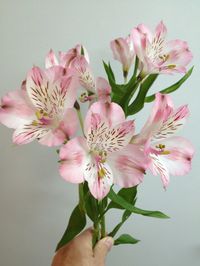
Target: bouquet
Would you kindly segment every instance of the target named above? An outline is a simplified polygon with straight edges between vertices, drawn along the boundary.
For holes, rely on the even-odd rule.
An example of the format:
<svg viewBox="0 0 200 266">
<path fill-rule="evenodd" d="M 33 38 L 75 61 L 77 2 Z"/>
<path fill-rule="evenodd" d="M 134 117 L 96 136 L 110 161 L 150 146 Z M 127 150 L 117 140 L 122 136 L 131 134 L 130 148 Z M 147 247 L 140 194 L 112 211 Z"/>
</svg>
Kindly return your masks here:
<svg viewBox="0 0 200 266">
<path fill-rule="evenodd" d="M 116 235 L 128 218 L 133 214 L 159 218 L 169 218 L 165 214 L 159 211 L 145 210 L 137 207 L 137 188 L 142 182 L 149 170 L 153 175 L 161 177 L 162 184 L 165 190 L 169 184 L 170 176 L 183 175 L 189 172 L 194 151 L 192 144 L 187 139 L 175 135 L 184 124 L 189 116 L 189 110 L 186 104 L 175 109 L 170 94 L 179 89 L 192 73 L 193 67 L 187 71 L 186 67 L 192 59 L 192 55 L 185 41 L 178 40 L 166 41 L 167 29 L 161 20 L 153 33 L 143 23 L 135 27 L 127 37 L 114 39 L 110 44 L 114 59 L 120 61 L 124 81 L 121 85 L 115 76 L 110 63 L 103 62 L 106 77 L 94 77 L 91 67 L 88 52 L 81 43 L 66 52 L 59 52 L 58 58 L 51 49 L 46 57 L 44 69 L 34 66 L 28 73 L 20 88 L 8 93 L 1 98 L 0 113 L 0 122 L 6 126 L 14 129 L 13 142 L 18 145 L 27 144 L 36 139 L 40 144 L 57 148 L 60 177 L 67 181 L 78 185 L 79 200 L 71 215 L 65 232 L 58 244 L 56 250 L 66 244 L 84 229 L 89 218 L 93 224 L 93 247 L 102 238 L 107 235 L 115 237 L 115 245 L 124 244 L 134 244 L 140 241 L 128 234 Z M 181 78 L 174 84 L 166 88 L 157 85 L 157 93 L 153 94 L 148 92 L 160 74 L 175 74 L 176 72 L 182 74 Z M 150 102 L 154 102 L 150 116 L 139 133 L 137 130 L 134 115 L 139 112 Z M 112 208 L 122 210 L 122 218 L 111 232 L 107 232 L 105 218 L 107 213 Z M 87 112 L 82 111 L 87 108 Z"/>
</svg>

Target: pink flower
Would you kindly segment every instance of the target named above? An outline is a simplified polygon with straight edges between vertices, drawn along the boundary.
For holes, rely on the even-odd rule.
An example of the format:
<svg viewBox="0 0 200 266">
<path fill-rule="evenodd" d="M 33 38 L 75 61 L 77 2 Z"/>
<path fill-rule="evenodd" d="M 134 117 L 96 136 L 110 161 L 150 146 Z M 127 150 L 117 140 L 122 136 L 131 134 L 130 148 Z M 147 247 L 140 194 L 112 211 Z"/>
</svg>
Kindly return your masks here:
<svg viewBox="0 0 200 266">
<path fill-rule="evenodd" d="M 157 93 L 155 103 L 151 114 L 149 118 L 141 131 L 141 133 L 133 138 L 131 142 L 138 144 L 143 145 L 145 153 L 149 156 L 150 162 L 149 167 L 153 175 L 160 175 L 165 189 L 169 183 L 169 175 L 183 175 L 189 172 L 191 168 L 191 161 L 194 153 L 194 149 L 191 143 L 183 137 L 179 137 L 173 136 L 184 124 L 189 114 L 188 106 L 184 105 L 176 109 L 174 109 L 170 96 Z"/>
<path fill-rule="evenodd" d="M 46 68 L 59 65 L 67 69 L 67 72 L 70 72 L 73 77 L 74 82 L 78 84 L 86 90 L 80 97 L 81 102 L 91 101 L 91 103 L 98 99 L 104 101 L 110 101 L 110 97 L 111 89 L 108 83 L 105 79 L 100 77 L 96 79 L 93 74 L 89 61 L 89 56 L 87 51 L 84 46 L 78 44 L 75 48 L 70 49 L 67 53 L 59 52 L 59 59 L 57 59 L 55 53 L 51 49 L 46 57 L 45 64 Z M 83 53 L 85 55 L 82 55 L 82 51 Z"/>
<path fill-rule="evenodd" d="M 134 121 L 125 121 L 125 116 L 121 107 L 115 103 L 110 103 L 96 102 L 90 107 L 85 120 L 85 137 L 78 137 L 71 140 L 61 148 L 60 153 L 61 164 L 60 165 L 60 174 L 65 180 L 74 183 L 80 183 L 86 180 L 93 196 L 98 199 L 101 199 L 106 196 L 109 191 L 112 184 L 115 183 L 123 187 L 131 187 L 137 185 L 142 181 L 144 172 L 147 167 L 147 160 L 143 152 L 140 150 L 138 145 L 130 144 L 129 143 L 134 131 Z"/>
<path fill-rule="evenodd" d="M 71 67 L 70 66 L 71 64 L 74 59 L 78 56 L 82 55 L 82 51 L 83 51 L 85 59 L 89 64 L 89 57 L 88 53 L 86 49 L 83 45 L 78 44 L 73 48 L 72 48 L 66 52 L 59 52 L 58 60 L 52 49 L 49 52 L 46 57 L 45 62 L 45 67 L 48 68 L 54 66 L 59 65 L 65 68 Z"/>
<path fill-rule="evenodd" d="M 165 26 L 162 21 L 157 25 L 157 26 L 153 35 L 148 28 L 143 24 L 138 25 L 137 27 L 132 30 L 131 37 L 133 41 L 135 52 L 140 60 L 140 68 L 144 74 L 157 73 L 165 73 L 170 74 L 175 72 L 184 73 L 186 72 L 186 67 L 192 59 L 192 54 L 189 49 L 188 45 L 185 41 L 177 40 L 170 41 L 166 41 L 166 36 L 167 30 Z"/>
<path fill-rule="evenodd" d="M 110 45 L 113 52 L 113 57 L 120 62 L 121 62 L 123 69 L 124 77 L 126 78 L 128 74 L 130 68 L 133 62 L 134 58 L 135 55 L 132 41 L 129 36 L 126 38 L 118 38 L 112 41 L 111 41 Z"/>
<path fill-rule="evenodd" d="M 40 143 L 49 146 L 60 145 L 76 132 L 77 124 L 77 120 L 76 113 L 73 108 L 76 95 L 76 89 L 70 76 L 66 74 L 65 69 L 59 66 L 54 66 L 44 71 L 37 67 L 32 68 L 27 77 L 25 86 L 24 81 L 21 90 L 17 90 L 9 93 L 2 98 L 0 110 L 0 122 L 9 127 L 15 129 L 13 140 L 15 144 L 25 144 L 37 139 L 38 139 Z"/>
</svg>

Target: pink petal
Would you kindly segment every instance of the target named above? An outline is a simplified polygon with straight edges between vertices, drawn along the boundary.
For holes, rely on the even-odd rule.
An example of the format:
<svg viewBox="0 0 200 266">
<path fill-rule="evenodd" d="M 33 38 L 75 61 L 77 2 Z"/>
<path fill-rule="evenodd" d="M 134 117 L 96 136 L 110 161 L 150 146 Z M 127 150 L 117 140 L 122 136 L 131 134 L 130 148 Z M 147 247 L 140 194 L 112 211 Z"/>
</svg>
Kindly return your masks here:
<svg viewBox="0 0 200 266">
<path fill-rule="evenodd" d="M 78 137 L 71 140 L 61 148 L 60 153 L 60 159 L 61 161 L 59 169 L 60 175 L 67 181 L 73 183 L 82 183 L 84 180 L 84 172 L 87 155 L 87 149 L 85 139 L 80 137 Z"/>
<path fill-rule="evenodd" d="M 111 92 L 111 88 L 109 84 L 106 79 L 102 78 L 103 77 L 98 77 L 96 80 L 96 88 L 98 95 L 99 102 L 100 101 L 104 103 L 109 102 L 111 102 L 111 98 L 110 96 Z"/>
<path fill-rule="evenodd" d="M 156 154 L 150 154 L 151 162 L 150 169 L 154 175 L 160 175 L 163 183 L 164 188 L 166 188 L 169 183 L 169 174 L 176 175 L 184 175 L 188 173 L 190 171 L 191 167 L 191 161 L 194 154 L 194 149 L 191 143 L 187 140 L 181 137 L 173 137 L 157 142 L 154 143 L 154 149 L 160 144 L 164 145 L 165 146 L 164 151 Z"/>
<path fill-rule="evenodd" d="M 88 63 L 89 63 L 89 57 L 88 53 L 86 49 L 83 45 L 77 44 L 79 45 L 77 45 L 73 48 L 69 50 L 69 51 L 65 53 L 61 52 L 59 54 L 60 61 L 60 65 L 66 68 L 71 67 L 71 64 L 76 57 L 81 55 L 81 49 L 83 49 L 84 55 L 85 58 Z"/>
<path fill-rule="evenodd" d="M 124 187 L 130 187 L 135 186 L 142 182 L 145 171 L 148 166 L 149 161 L 148 159 L 140 149 L 140 146 L 132 144 L 129 144 L 123 149 L 117 152 L 113 153 L 109 155 L 108 162 L 111 167 L 113 171 L 114 177 L 114 182 L 118 184 L 119 186 Z"/>
<path fill-rule="evenodd" d="M 46 135 L 49 131 L 51 129 L 47 128 L 46 128 L 40 125 L 35 125 L 31 122 L 29 120 L 29 123 L 23 125 L 17 128 L 14 132 L 13 137 L 13 141 L 14 143 L 19 145 L 24 144 L 30 143 L 32 141 L 36 139 L 39 139 Z"/>
<path fill-rule="evenodd" d="M 187 105 L 184 105 L 174 110 L 171 110 L 167 115 L 165 119 L 165 120 L 159 130 L 154 134 L 153 139 L 161 139 L 166 138 L 170 136 L 175 133 L 182 128 L 185 123 L 187 118 L 189 115 L 189 110 Z"/>
<path fill-rule="evenodd" d="M 0 122 L 8 127 L 13 128 L 17 128 L 17 127 L 22 125 L 26 122 L 30 120 L 34 117 L 34 108 L 31 104 L 26 94 L 26 91 L 22 90 L 15 90 L 17 91 L 10 92 L 5 95 L 1 100 L 0 113 Z"/>
<path fill-rule="evenodd" d="M 77 77 L 81 86 L 87 90 L 91 92 L 95 92 L 95 81 L 93 76 L 92 71 L 89 64 L 85 58 L 84 56 L 80 55 L 78 57 L 77 55 L 71 63 L 71 67 L 74 71 L 74 73 Z"/>
<path fill-rule="evenodd" d="M 171 50 L 169 54 L 170 55 L 169 60 L 172 62 L 170 63 L 174 63 L 178 66 L 184 66 L 188 65 L 191 61 L 193 57 L 192 53 L 189 49 L 187 42 L 180 40 L 175 40 L 168 42 L 166 45 L 169 50 Z"/>
<path fill-rule="evenodd" d="M 132 136 L 133 136 L 134 130 L 134 121 L 126 121 L 122 123 L 117 126 L 110 128 L 106 122 L 101 120 L 98 114 L 94 114 L 93 116 L 92 114 L 92 124 L 91 122 L 92 128 L 88 131 L 87 138 L 88 147 L 92 150 L 97 150 L 101 151 L 110 152 L 109 153 L 117 151 L 121 149 L 129 143 Z"/>
<path fill-rule="evenodd" d="M 67 108 L 69 109 L 66 109 L 63 120 L 60 122 L 59 129 L 63 131 L 65 134 L 65 138 L 69 138 L 73 136 L 76 132 L 78 128 L 79 121 L 78 120 L 77 114 L 75 110 L 71 108 Z"/>
<path fill-rule="evenodd" d="M 92 119 L 91 118 L 93 113 L 101 115 L 100 116 L 102 121 L 106 121 L 109 126 L 112 127 L 116 126 L 116 125 L 121 123 L 125 121 L 125 115 L 123 110 L 118 104 L 114 103 L 103 103 L 99 101 L 100 102 L 93 103 L 88 111 L 86 116 L 84 126 L 85 124 L 85 133 L 87 134 L 88 131 L 91 127 L 91 123 Z"/>
<path fill-rule="evenodd" d="M 45 61 L 45 67 L 48 68 L 52 67 L 53 66 L 58 65 L 58 61 L 55 55 L 55 54 L 52 49 L 51 49 L 47 55 Z"/>
<path fill-rule="evenodd" d="M 146 50 L 147 47 L 152 40 L 153 38 L 151 31 L 143 24 L 141 24 L 132 30 L 131 34 L 131 38 L 133 42 L 134 46 L 135 52 L 141 61 L 144 61 Z"/>
<path fill-rule="evenodd" d="M 150 162 L 149 168 L 153 175 L 155 176 L 160 175 L 162 183 L 163 183 L 163 187 L 166 188 L 168 185 L 170 180 L 169 171 L 167 168 L 167 166 L 163 163 L 162 158 L 163 157 L 154 154 L 150 154 L 151 164 Z"/>
<path fill-rule="evenodd" d="M 163 122 L 168 116 L 171 112 L 172 110 L 172 104 L 170 96 L 158 93 L 157 93 L 153 108 L 151 114 L 148 119 L 141 131 L 139 135 L 138 135 L 133 138 L 133 142 L 136 143 L 144 144 L 149 138 L 151 138 L 157 134 L 160 130 L 162 128 Z"/>
<path fill-rule="evenodd" d="M 86 171 L 85 169 L 84 175 L 85 179 L 88 183 L 89 188 L 91 193 L 96 199 L 100 200 L 104 198 L 108 193 L 112 184 L 113 184 L 113 176 L 112 171 L 109 166 L 109 165 L 105 164 L 107 163 L 99 164 L 97 167 L 96 162 L 94 162 L 92 158 L 90 158 L 86 166 Z M 98 173 L 99 169 L 101 171 L 103 171 L 104 175 L 103 177 L 100 177 Z"/>
<path fill-rule="evenodd" d="M 192 144 L 186 139 L 182 137 L 171 137 L 161 142 L 165 145 L 165 149 L 170 151 L 168 152 L 171 152 L 167 155 L 160 155 L 161 158 L 163 162 L 166 166 L 169 171 L 170 174 L 175 175 L 182 175 L 186 174 L 190 171 L 191 167 L 191 161 L 193 157 L 194 153 L 194 149 Z"/>
<path fill-rule="evenodd" d="M 69 76 L 64 76 L 64 68 L 56 66 L 43 71 L 39 67 L 35 67 L 30 71 L 28 75 L 26 84 L 27 92 L 31 100 L 34 105 L 38 110 L 42 110 L 49 115 L 50 114 L 57 112 L 62 108 L 66 107 L 66 102 L 70 97 L 70 101 L 67 107 L 72 107 L 75 101 L 76 89 L 72 84 L 72 78 Z"/>
<path fill-rule="evenodd" d="M 53 129 L 49 130 L 49 132 L 39 140 L 39 143 L 43 145 L 49 146 L 50 147 L 57 146 L 62 144 L 67 140 L 67 136 L 66 135 L 61 129 L 57 128 L 55 129 Z"/>
<path fill-rule="evenodd" d="M 156 39 L 165 39 L 165 37 L 167 33 L 167 29 L 162 20 L 157 26 L 155 31 L 155 35 Z"/>
<path fill-rule="evenodd" d="M 132 63 L 133 63 L 134 55 L 133 51 L 129 45 L 128 39 L 120 38 L 114 39 L 116 40 L 111 41 L 110 45 L 113 52 L 114 59 L 115 59 L 122 63 L 123 67 L 123 70 L 128 72 L 129 68 L 130 68 Z"/>
</svg>

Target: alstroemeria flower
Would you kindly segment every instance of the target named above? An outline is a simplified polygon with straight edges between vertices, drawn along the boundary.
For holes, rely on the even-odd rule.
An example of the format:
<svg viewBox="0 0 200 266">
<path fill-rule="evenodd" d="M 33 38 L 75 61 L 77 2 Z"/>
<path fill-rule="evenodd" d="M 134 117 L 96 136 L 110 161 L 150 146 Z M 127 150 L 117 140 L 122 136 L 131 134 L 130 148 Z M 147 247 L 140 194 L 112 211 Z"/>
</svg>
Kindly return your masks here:
<svg viewBox="0 0 200 266">
<path fill-rule="evenodd" d="M 74 81 L 78 81 L 76 82 L 87 91 L 82 93 L 80 97 L 80 101 L 83 102 L 89 101 L 93 104 L 94 100 L 110 101 L 111 88 L 107 81 L 103 78 L 99 77 L 95 79 L 94 74 L 93 76 L 92 70 L 89 63 L 89 56 L 87 50 L 82 45 L 77 45 L 76 47 L 71 49 L 66 53 L 59 52 L 59 61 L 51 49 L 46 57 L 45 64 L 47 68 L 59 65 L 66 68 L 68 72 L 70 72 L 73 77 Z M 84 55 L 81 55 L 81 49 L 83 49 Z"/>
<path fill-rule="evenodd" d="M 124 77 L 126 78 L 128 74 L 130 68 L 133 62 L 135 54 L 132 40 L 131 39 L 129 35 L 127 38 L 123 38 L 121 37 L 111 41 L 110 45 L 113 52 L 113 57 L 120 62 L 121 62 L 123 70 Z"/>
<path fill-rule="evenodd" d="M 139 25 L 132 30 L 131 37 L 133 41 L 135 52 L 140 60 L 140 68 L 143 74 L 158 73 L 165 73 L 170 74 L 175 72 L 184 73 L 186 72 L 186 67 L 192 59 L 192 54 L 189 49 L 188 44 L 184 41 L 178 40 L 166 41 L 166 36 L 167 30 L 165 26 L 162 21 L 157 25 L 154 35 L 143 23 Z"/>
<path fill-rule="evenodd" d="M 183 175 L 189 172 L 191 168 L 191 161 L 194 153 L 194 149 L 192 145 L 189 141 L 182 137 L 172 135 L 183 126 L 189 114 L 188 106 L 184 105 L 176 109 L 174 109 L 170 96 L 157 93 L 155 103 L 151 114 L 148 120 L 141 131 L 141 133 L 133 138 L 131 142 L 143 145 L 144 151 L 149 157 L 151 162 L 149 167 L 153 175 L 160 175 L 165 189 L 169 183 L 169 175 Z"/>
<path fill-rule="evenodd" d="M 47 55 L 45 59 L 45 67 L 48 68 L 54 66 L 59 65 L 65 68 L 69 68 L 70 67 L 73 60 L 78 56 L 82 55 L 82 51 L 83 53 L 85 58 L 88 63 L 89 63 L 89 57 L 88 53 L 86 49 L 83 45 L 78 44 L 73 48 L 72 48 L 66 52 L 59 52 L 58 60 L 53 50 L 51 49 Z"/>
<path fill-rule="evenodd" d="M 74 183 L 81 183 L 86 180 L 93 196 L 98 199 L 101 199 L 106 196 L 109 191 L 112 184 L 115 183 L 123 187 L 131 187 L 139 184 L 142 180 L 148 161 L 144 154 L 140 149 L 138 145 L 130 144 L 129 143 L 134 131 L 134 121 L 126 121 L 124 113 L 121 107 L 115 103 L 109 103 L 95 102 L 90 108 L 87 114 L 85 122 L 85 137 L 78 137 L 71 140 L 60 149 L 60 174 L 65 180 Z"/>
<path fill-rule="evenodd" d="M 26 85 L 24 82 L 21 90 L 17 90 L 9 93 L 2 98 L 0 110 L 0 122 L 9 127 L 16 129 L 13 136 L 13 142 L 17 144 L 25 144 L 37 139 L 38 139 L 40 143 L 49 146 L 53 146 L 61 144 L 74 134 L 77 128 L 77 117 L 73 107 L 76 95 L 76 90 L 70 76 L 66 75 L 65 69 L 59 66 L 55 66 L 43 71 L 37 67 L 32 68 L 27 76 Z"/>
</svg>

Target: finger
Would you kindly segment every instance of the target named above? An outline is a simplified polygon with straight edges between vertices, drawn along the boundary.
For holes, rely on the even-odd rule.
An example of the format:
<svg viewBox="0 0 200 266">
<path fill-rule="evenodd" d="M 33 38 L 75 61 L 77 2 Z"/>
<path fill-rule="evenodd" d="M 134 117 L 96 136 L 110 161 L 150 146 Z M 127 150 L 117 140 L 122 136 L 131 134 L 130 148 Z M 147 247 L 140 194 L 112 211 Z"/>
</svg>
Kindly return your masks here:
<svg viewBox="0 0 200 266">
<path fill-rule="evenodd" d="M 104 261 L 107 254 L 111 249 L 114 243 L 114 241 L 112 237 L 106 237 L 102 239 L 101 239 L 97 244 L 94 249 L 94 253 L 95 259 L 99 260 L 100 261 Z"/>
<path fill-rule="evenodd" d="M 89 228 L 84 231 L 73 240 L 77 241 L 81 241 L 83 243 L 93 243 L 91 242 L 92 238 L 92 228 Z"/>
</svg>

